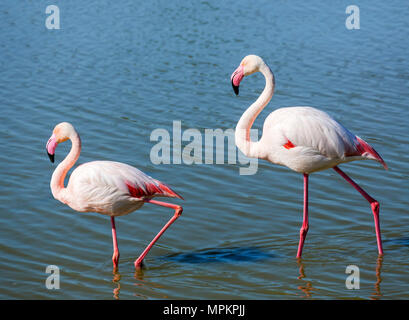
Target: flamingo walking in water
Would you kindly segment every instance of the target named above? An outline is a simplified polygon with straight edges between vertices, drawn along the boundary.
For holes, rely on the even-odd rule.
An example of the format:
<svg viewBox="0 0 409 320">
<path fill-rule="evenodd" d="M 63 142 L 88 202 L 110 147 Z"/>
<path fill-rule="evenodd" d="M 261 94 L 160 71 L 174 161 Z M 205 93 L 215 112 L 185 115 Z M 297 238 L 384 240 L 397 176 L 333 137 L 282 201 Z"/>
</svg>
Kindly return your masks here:
<svg viewBox="0 0 409 320">
<path fill-rule="evenodd" d="M 55 127 L 46 147 L 50 159 L 53 163 L 55 150 L 58 144 L 70 139 L 72 143 L 71 150 L 64 160 L 58 165 L 52 176 L 50 186 L 54 198 L 69 206 L 73 209 L 80 212 L 97 212 L 111 217 L 112 233 L 114 254 L 112 258 L 114 269 L 118 269 L 119 259 L 119 253 L 115 223 L 115 217 L 128 214 L 142 207 L 145 203 L 149 203 L 173 209 L 175 212 L 173 216 L 163 227 L 134 263 L 136 268 L 140 267 L 144 258 L 155 243 L 171 224 L 181 215 L 183 208 L 179 205 L 153 200 L 154 197 L 173 197 L 183 199 L 182 197 L 165 184 L 145 174 L 139 170 L 129 165 L 123 163 L 110 161 L 94 161 L 82 164 L 73 171 L 66 188 L 64 182 L 67 173 L 73 166 L 79 157 L 81 149 L 81 142 L 80 137 L 74 128 L 70 123 L 62 122 Z"/>
<path fill-rule="evenodd" d="M 238 96 L 240 83 L 244 77 L 260 71 L 264 76 L 266 83 L 263 91 L 256 101 L 244 112 L 236 126 L 235 137 L 236 145 L 246 156 L 263 159 L 275 164 L 286 166 L 304 176 L 304 199 L 303 222 L 300 232 L 300 236 L 297 254 L 297 258 L 301 258 L 304 242 L 309 228 L 308 217 L 308 178 L 310 173 L 332 168 L 357 190 L 370 204 L 373 214 L 379 255 L 383 254 L 379 217 L 379 203 L 367 193 L 338 167 L 339 164 L 357 160 L 371 159 L 380 162 L 386 170 L 387 166 L 381 157 L 367 142 L 356 136 L 326 113 L 312 107 L 290 107 L 277 109 L 266 118 L 263 128 L 263 134 L 259 141 L 250 141 L 250 130 L 256 118 L 272 98 L 275 85 L 274 74 L 265 62 L 259 57 L 255 55 L 250 55 L 245 57 L 231 76 L 231 80 L 234 91 Z"/>
</svg>

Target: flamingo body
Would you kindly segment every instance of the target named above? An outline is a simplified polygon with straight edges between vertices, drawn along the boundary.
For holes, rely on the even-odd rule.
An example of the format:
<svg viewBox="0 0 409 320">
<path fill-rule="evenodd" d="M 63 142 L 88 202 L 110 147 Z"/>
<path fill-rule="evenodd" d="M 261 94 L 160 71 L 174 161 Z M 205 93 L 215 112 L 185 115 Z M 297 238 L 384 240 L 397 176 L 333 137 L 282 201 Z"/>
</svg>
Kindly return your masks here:
<svg viewBox="0 0 409 320">
<path fill-rule="evenodd" d="M 97 212 L 111 217 L 112 232 L 114 251 L 112 258 L 115 270 L 118 268 L 119 258 L 119 252 L 116 233 L 115 217 L 128 214 L 142 207 L 145 203 L 149 203 L 175 209 L 175 214 L 160 231 L 135 262 L 135 267 L 138 268 L 153 245 L 166 230 L 181 214 L 183 210 L 181 206 L 159 201 L 153 200 L 154 197 L 170 197 L 184 199 L 165 184 L 151 177 L 134 167 L 123 163 L 111 161 L 94 161 L 82 164 L 73 171 L 66 187 L 63 185 L 66 175 L 78 159 L 81 151 L 81 139 L 71 123 L 64 122 L 59 124 L 54 128 L 53 133 L 47 143 L 46 148 L 51 161 L 54 162 L 54 154 L 58 144 L 71 139 L 72 145 L 70 152 L 54 171 L 51 179 L 50 186 L 54 198 L 69 206 L 73 209 L 80 212 Z"/>
<path fill-rule="evenodd" d="M 265 62 L 259 57 L 255 55 L 250 55 L 245 57 L 231 76 L 231 80 L 234 91 L 238 96 L 240 83 L 244 77 L 260 71 L 264 76 L 266 81 L 265 88 L 258 98 L 243 114 L 237 124 L 235 132 L 235 141 L 237 146 L 246 156 L 264 159 L 272 163 L 285 166 L 304 175 L 304 201 L 303 222 L 300 232 L 300 239 L 297 254 L 297 258 L 301 257 L 305 238 L 309 228 L 308 219 L 308 179 L 310 173 L 332 168 L 338 173 L 359 192 L 370 203 L 374 218 L 378 249 L 379 255 L 383 254 L 379 220 L 379 203 L 369 195 L 340 169 L 337 165 L 356 160 L 374 160 L 380 162 L 386 170 L 387 165 L 375 149 L 362 139 L 355 135 L 326 113 L 313 107 L 304 106 L 281 108 L 274 111 L 266 118 L 263 128 L 263 133 L 259 141 L 251 141 L 250 136 L 250 130 L 256 118 L 269 102 L 274 94 L 275 82 L 274 74 Z"/>
<path fill-rule="evenodd" d="M 312 107 L 303 107 L 293 107 L 281 108 L 274 111 L 266 118 L 263 128 L 263 134 L 259 142 L 260 146 L 264 153 L 264 159 L 276 164 L 286 166 L 297 172 L 309 174 L 318 171 L 324 170 L 346 162 L 369 159 L 376 160 L 387 166 L 380 156 L 373 151 L 367 152 L 366 142 L 356 136 L 325 112 Z"/>
<path fill-rule="evenodd" d="M 83 164 L 79 166 L 72 172 L 62 201 L 68 205 L 74 210 L 82 212 L 95 212 L 111 216 L 120 216 L 128 214 L 142 207 L 145 202 L 145 200 L 160 196 L 165 197 L 173 197 L 182 198 L 178 194 L 165 184 L 151 177 L 134 167 L 123 163 L 111 161 L 91 161 Z"/>
</svg>

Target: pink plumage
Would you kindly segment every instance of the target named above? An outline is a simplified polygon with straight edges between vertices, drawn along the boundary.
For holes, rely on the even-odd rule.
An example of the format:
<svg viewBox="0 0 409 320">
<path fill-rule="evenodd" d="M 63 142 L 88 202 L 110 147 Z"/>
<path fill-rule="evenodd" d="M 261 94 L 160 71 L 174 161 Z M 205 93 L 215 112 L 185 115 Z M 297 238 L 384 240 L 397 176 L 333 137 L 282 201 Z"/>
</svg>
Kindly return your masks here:
<svg viewBox="0 0 409 320">
<path fill-rule="evenodd" d="M 377 153 L 375 149 L 366 142 L 360 138 L 356 136 L 358 143 L 356 147 L 357 147 L 357 151 L 362 157 L 366 157 L 366 158 L 375 160 L 381 163 L 386 170 L 389 169 L 387 165 L 380 155 Z"/>
<path fill-rule="evenodd" d="M 297 257 L 301 257 L 304 241 L 309 227 L 308 222 L 308 177 L 310 173 L 332 168 L 350 183 L 355 189 L 359 191 L 370 204 L 374 215 L 376 234 L 379 254 L 383 254 L 379 222 L 379 203 L 369 195 L 342 171 L 337 167 L 340 164 L 356 160 L 374 160 L 380 162 L 386 170 L 386 163 L 373 147 L 362 139 L 351 132 L 325 112 L 312 107 L 304 106 L 281 108 L 274 111 L 266 118 L 263 128 L 263 133 L 259 141 L 251 141 L 250 136 L 250 130 L 256 118 L 269 102 L 274 94 L 275 82 L 274 75 L 269 67 L 259 56 L 249 55 L 243 59 L 239 66 L 231 76 L 231 82 L 235 93 L 239 94 L 239 85 L 243 78 L 256 72 L 260 72 L 264 75 L 266 82 L 264 90 L 255 102 L 244 112 L 236 126 L 235 137 L 236 145 L 246 156 L 264 159 L 272 163 L 285 166 L 304 175 L 304 206 L 303 223 L 300 233 L 300 240 L 298 248 Z"/>
<path fill-rule="evenodd" d="M 184 198 L 178 194 L 165 184 L 157 180 L 153 179 L 148 183 L 145 182 L 134 184 L 131 182 L 125 181 L 131 196 L 137 198 L 151 198 L 156 196 L 175 197 L 180 199 Z"/>
<path fill-rule="evenodd" d="M 114 217 L 128 214 L 140 208 L 146 203 L 150 203 L 174 209 L 175 214 L 153 240 L 135 262 L 135 267 L 139 267 L 149 250 L 169 226 L 179 217 L 183 210 L 181 206 L 153 200 L 154 197 L 169 197 L 183 199 L 181 196 L 164 183 L 151 177 L 134 167 L 123 163 L 112 161 L 94 161 L 85 163 L 77 167 L 71 174 L 66 188 L 64 184 L 64 180 L 67 173 L 79 157 L 81 149 L 81 141 L 79 136 L 72 125 L 65 122 L 56 126 L 47 144 L 46 148 L 51 160 L 54 161 L 54 153 L 58 144 L 70 139 L 72 143 L 71 151 L 67 156 L 58 166 L 53 173 L 50 185 L 54 198 L 66 204 L 76 211 L 85 212 L 95 212 L 111 216 L 114 251 L 113 259 L 114 268 L 118 268 L 119 254 Z"/>
</svg>

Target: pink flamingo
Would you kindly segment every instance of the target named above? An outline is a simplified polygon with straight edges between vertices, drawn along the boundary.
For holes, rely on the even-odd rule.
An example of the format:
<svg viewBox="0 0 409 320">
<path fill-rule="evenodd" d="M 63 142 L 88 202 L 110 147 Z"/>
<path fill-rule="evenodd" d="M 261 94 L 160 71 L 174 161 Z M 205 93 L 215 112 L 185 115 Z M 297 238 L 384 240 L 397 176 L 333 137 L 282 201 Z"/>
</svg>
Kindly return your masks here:
<svg viewBox="0 0 409 320">
<path fill-rule="evenodd" d="M 55 150 L 58 144 L 70 139 L 73 144 L 68 155 L 57 167 L 52 176 L 50 186 L 54 198 L 69 206 L 73 209 L 80 212 L 97 212 L 111 217 L 112 232 L 114 253 L 112 258 L 114 269 L 118 269 L 119 255 L 115 224 L 115 217 L 128 214 L 142 207 L 145 203 L 149 203 L 170 208 L 175 210 L 173 217 L 167 222 L 146 248 L 135 262 L 135 268 L 139 268 L 150 249 L 171 224 L 181 215 L 183 208 L 179 205 L 153 200 L 152 198 L 160 196 L 165 197 L 174 197 L 184 199 L 165 184 L 145 174 L 139 170 L 126 164 L 112 161 L 96 161 L 85 163 L 77 167 L 71 174 L 67 187 L 64 187 L 64 181 L 67 173 L 78 159 L 81 151 L 81 141 L 79 135 L 70 123 L 64 122 L 59 124 L 54 128 L 53 133 L 47 143 L 46 148 L 51 161 L 54 162 Z"/>
<path fill-rule="evenodd" d="M 381 157 L 370 145 L 337 122 L 326 113 L 311 107 L 290 107 L 277 109 L 266 118 L 263 128 L 263 134 L 259 141 L 250 141 L 250 130 L 256 118 L 272 98 L 274 92 L 275 82 L 273 73 L 266 63 L 259 57 L 254 55 L 250 55 L 245 57 L 231 76 L 231 80 L 234 91 L 238 96 L 240 83 L 243 78 L 256 72 L 260 72 L 264 75 L 266 83 L 264 90 L 255 102 L 244 112 L 236 126 L 235 137 L 236 145 L 246 156 L 263 159 L 275 164 L 286 166 L 295 171 L 304 174 L 304 201 L 303 222 L 300 232 L 300 239 L 296 258 L 301 258 L 304 242 L 309 228 L 308 219 L 308 178 L 310 173 L 332 168 L 354 187 L 370 204 L 374 218 L 379 256 L 383 254 L 379 218 L 379 203 L 369 195 L 339 168 L 339 164 L 357 160 L 369 159 L 379 161 L 387 170 L 387 165 Z"/>
</svg>

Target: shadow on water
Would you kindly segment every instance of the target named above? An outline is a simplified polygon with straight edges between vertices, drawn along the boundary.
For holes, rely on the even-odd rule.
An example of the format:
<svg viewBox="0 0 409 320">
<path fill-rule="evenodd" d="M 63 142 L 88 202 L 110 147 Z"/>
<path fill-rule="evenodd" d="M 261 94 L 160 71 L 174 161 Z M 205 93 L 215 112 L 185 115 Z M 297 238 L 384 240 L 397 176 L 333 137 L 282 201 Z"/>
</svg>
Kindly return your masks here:
<svg viewBox="0 0 409 320">
<path fill-rule="evenodd" d="M 165 259 L 173 261 L 192 264 L 207 263 L 220 263 L 243 262 L 258 262 L 264 260 L 266 260 L 277 257 L 274 254 L 262 251 L 260 248 L 254 247 L 232 247 L 228 248 L 209 248 L 198 251 L 183 253 L 170 254 L 164 257 Z"/>
<path fill-rule="evenodd" d="M 402 238 L 396 238 L 384 240 L 383 242 L 386 243 L 394 245 L 404 246 L 409 247 L 409 237 L 404 237 Z"/>
<path fill-rule="evenodd" d="M 278 255 L 263 251 L 262 249 L 255 247 L 230 247 L 226 248 L 208 248 L 192 252 L 170 254 L 161 258 L 168 261 L 172 261 L 191 264 L 206 263 L 257 262 L 274 258 Z M 113 276 L 112 279 L 113 287 L 112 291 L 114 299 L 120 299 L 121 281 L 121 275 L 119 272 L 118 268 L 113 268 L 112 272 Z M 144 279 L 147 268 L 144 263 L 140 268 L 136 269 L 134 276 L 136 286 L 142 286 L 146 285 L 151 286 L 157 286 L 151 282 L 147 283 Z M 135 293 L 135 296 L 142 298 L 146 298 L 139 294 Z"/>
</svg>

